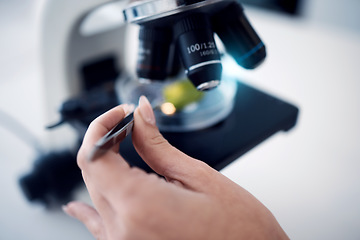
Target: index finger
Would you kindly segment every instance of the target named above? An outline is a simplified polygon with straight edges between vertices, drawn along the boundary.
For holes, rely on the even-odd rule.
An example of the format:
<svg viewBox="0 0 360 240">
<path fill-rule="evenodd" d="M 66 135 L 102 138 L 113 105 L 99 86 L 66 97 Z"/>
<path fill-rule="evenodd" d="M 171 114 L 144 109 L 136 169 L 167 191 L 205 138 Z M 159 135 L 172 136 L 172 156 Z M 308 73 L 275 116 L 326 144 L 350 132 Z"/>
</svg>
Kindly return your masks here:
<svg viewBox="0 0 360 240">
<path fill-rule="evenodd" d="M 77 158 L 78 165 L 82 172 L 83 177 L 90 194 L 97 208 L 100 209 L 104 207 L 104 203 L 97 200 L 105 197 L 108 192 L 114 192 L 115 189 L 119 190 L 119 183 L 128 178 L 130 167 L 128 163 L 122 158 L 118 151 L 118 148 L 107 152 L 95 161 L 89 162 L 88 157 L 97 141 L 110 130 L 120 121 L 123 119 L 127 112 L 131 110 L 131 107 L 123 104 L 112 109 L 95 119 L 90 125 L 84 137 L 82 145 L 79 150 Z"/>
<path fill-rule="evenodd" d="M 81 169 L 84 165 L 83 161 L 86 161 L 88 158 L 97 141 L 105 135 L 118 123 L 123 119 L 130 110 L 130 106 L 126 104 L 122 104 L 112 109 L 101 115 L 91 122 L 87 130 L 83 140 L 82 144 L 78 153 L 78 164 Z M 115 146 L 111 151 L 118 153 L 118 147 Z"/>
</svg>

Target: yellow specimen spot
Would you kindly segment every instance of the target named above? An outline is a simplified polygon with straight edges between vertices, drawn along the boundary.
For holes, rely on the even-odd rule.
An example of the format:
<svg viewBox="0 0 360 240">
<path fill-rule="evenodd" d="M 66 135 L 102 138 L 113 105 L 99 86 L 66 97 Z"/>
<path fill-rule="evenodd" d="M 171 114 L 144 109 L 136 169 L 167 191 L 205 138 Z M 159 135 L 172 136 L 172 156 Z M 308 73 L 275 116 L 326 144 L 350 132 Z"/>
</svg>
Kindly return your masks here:
<svg viewBox="0 0 360 240">
<path fill-rule="evenodd" d="M 170 84 L 163 89 L 163 94 L 165 102 L 172 103 L 175 109 L 179 111 L 181 110 L 188 105 L 192 103 L 200 101 L 203 98 L 204 94 L 203 92 L 197 90 L 193 85 L 188 79 L 184 79 L 186 80 L 177 81 L 171 84 Z"/>
</svg>

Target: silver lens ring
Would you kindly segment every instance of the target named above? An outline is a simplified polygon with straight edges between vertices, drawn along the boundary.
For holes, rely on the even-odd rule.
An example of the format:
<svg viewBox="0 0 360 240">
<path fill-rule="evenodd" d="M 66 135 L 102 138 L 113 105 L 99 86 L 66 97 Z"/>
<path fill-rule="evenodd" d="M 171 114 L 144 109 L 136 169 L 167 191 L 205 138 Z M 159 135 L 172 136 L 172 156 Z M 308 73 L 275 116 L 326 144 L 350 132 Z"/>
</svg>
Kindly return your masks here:
<svg viewBox="0 0 360 240">
<path fill-rule="evenodd" d="M 220 84 L 220 80 L 211 80 L 213 81 L 205 82 L 203 83 L 198 86 L 197 87 L 198 90 L 200 91 L 204 91 L 212 89 L 216 87 Z"/>
<path fill-rule="evenodd" d="M 153 20 L 189 10 L 203 7 L 209 5 L 225 1 L 223 0 L 206 0 L 191 4 L 187 5 L 180 1 L 176 0 L 150 0 L 148 1 L 141 1 L 131 4 L 124 9 L 123 12 L 126 21 L 130 23 L 140 23 Z"/>
</svg>

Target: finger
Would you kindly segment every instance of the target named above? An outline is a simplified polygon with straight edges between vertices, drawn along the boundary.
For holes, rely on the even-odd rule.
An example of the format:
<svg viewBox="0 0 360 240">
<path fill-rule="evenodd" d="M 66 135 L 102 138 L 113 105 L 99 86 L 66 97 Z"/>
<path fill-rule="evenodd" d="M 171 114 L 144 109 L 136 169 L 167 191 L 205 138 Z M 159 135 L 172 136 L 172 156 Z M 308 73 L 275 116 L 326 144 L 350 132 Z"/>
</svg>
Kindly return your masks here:
<svg viewBox="0 0 360 240">
<path fill-rule="evenodd" d="M 131 109 L 131 105 L 124 104 L 116 107 L 112 109 L 101 115 L 91 122 L 83 140 L 82 145 L 79 151 L 79 155 L 85 155 L 79 159 L 87 159 L 87 157 L 90 153 L 94 146 L 97 141 L 105 135 L 118 123 L 122 120 Z M 113 146 L 112 151 L 117 153 L 118 149 L 118 146 Z M 79 165 L 81 168 L 81 161 Z"/>
<path fill-rule="evenodd" d="M 96 239 L 106 239 L 106 233 L 104 225 L 102 220 L 100 216 L 96 210 L 90 206 L 84 203 L 75 201 L 67 204 L 68 205 L 63 206 L 63 211 L 70 216 L 75 218 L 82 222 L 91 233 Z"/>
<path fill-rule="evenodd" d="M 197 182 L 201 182 L 206 181 L 208 174 L 210 171 L 208 166 L 202 162 L 188 156 L 174 147 L 165 140 L 159 131 L 155 124 L 155 118 L 150 104 L 146 98 L 142 96 L 139 101 L 139 107 L 135 110 L 134 115 L 133 143 L 136 150 L 145 162 L 155 171 L 159 174 L 164 176 L 168 179 L 174 179 L 179 181 L 188 186 L 193 186 Z"/>
<path fill-rule="evenodd" d="M 107 194 L 108 192 L 117 191 L 119 187 L 126 179 L 130 168 L 128 164 L 120 155 L 117 151 L 110 151 L 106 153 L 99 159 L 97 161 L 89 162 L 87 157 L 95 142 L 110 130 L 110 129 L 124 117 L 128 109 L 125 105 L 121 105 L 107 112 L 96 119 L 92 122 L 87 131 L 77 157 L 78 164 L 81 170 L 88 189 L 93 197 L 93 201 L 97 208 L 103 206 L 103 200 L 98 196 L 102 196 L 106 199 L 108 199 Z M 121 186 L 119 190 L 121 191 Z"/>
<path fill-rule="evenodd" d="M 133 189 L 136 184 L 130 185 L 133 183 L 134 175 L 128 163 L 118 154 L 110 152 L 101 157 L 103 158 L 96 161 L 90 162 L 86 160 L 83 160 L 82 172 L 83 178 L 91 198 L 96 208 L 102 216 L 104 220 L 109 219 L 119 208 L 119 204 L 127 195 L 128 189 Z"/>
<path fill-rule="evenodd" d="M 88 157 L 94 147 L 95 143 L 102 137 L 110 131 L 118 122 L 122 120 L 127 113 L 131 110 L 129 105 L 125 104 L 124 105 L 120 105 L 112 109 L 96 118 L 90 125 L 85 135 L 81 146 L 78 152 L 77 159 L 78 165 L 82 171 L 87 173 L 88 177 L 94 175 L 90 171 L 89 166 L 92 166 L 92 169 L 100 168 L 100 171 L 94 170 L 93 171 L 95 174 L 94 178 L 103 178 L 98 174 L 105 174 L 102 176 L 106 176 L 107 169 L 110 168 L 122 166 L 128 169 L 128 164 L 124 161 L 118 153 L 118 146 L 113 148 L 113 150 L 106 153 L 102 156 L 103 159 L 107 159 L 106 164 L 102 163 L 104 161 L 95 161 L 90 164 L 88 161 Z M 95 166 L 99 165 L 99 167 Z"/>
<path fill-rule="evenodd" d="M 105 223 L 110 220 L 111 222 L 111 220 L 114 215 L 114 210 L 110 203 L 107 199 L 102 192 L 103 192 L 104 188 L 95 183 L 98 181 L 95 177 L 93 182 L 90 178 L 86 176 L 86 173 L 82 172 L 84 181 L 92 202 L 97 210 L 99 214 L 104 221 Z"/>
</svg>

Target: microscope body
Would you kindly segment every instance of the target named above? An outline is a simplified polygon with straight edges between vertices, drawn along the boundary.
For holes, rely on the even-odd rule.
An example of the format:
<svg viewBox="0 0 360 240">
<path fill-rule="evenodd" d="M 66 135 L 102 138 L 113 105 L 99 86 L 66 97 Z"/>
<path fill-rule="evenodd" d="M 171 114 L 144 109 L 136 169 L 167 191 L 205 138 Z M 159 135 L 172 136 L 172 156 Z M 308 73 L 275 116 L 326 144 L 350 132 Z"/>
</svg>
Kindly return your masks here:
<svg viewBox="0 0 360 240">
<path fill-rule="evenodd" d="M 160 112 L 155 112 L 157 124 L 164 137 L 173 145 L 185 153 L 208 164 L 218 171 L 278 131 L 287 131 L 296 125 L 298 111 L 296 107 L 277 98 L 244 84 L 236 77 L 228 75 L 222 71 L 222 52 L 218 51 L 214 37 L 214 31 L 223 43 L 226 51 L 241 66 L 248 69 L 256 68 L 264 59 L 266 54 L 264 45 L 244 15 L 241 5 L 235 0 L 160 0 L 140 1 L 130 4 L 126 1 L 92 0 L 80 1 L 60 0 L 46 0 L 43 5 L 41 18 L 40 47 L 42 62 L 42 75 L 44 95 L 44 123 L 49 124 L 58 119 L 58 108 L 63 121 L 71 124 L 71 128 L 47 131 L 46 141 L 50 149 L 71 148 L 70 154 L 50 154 L 36 161 L 33 172 L 20 179 L 20 184 L 29 201 L 41 201 L 46 204 L 56 200 L 63 204 L 71 199 L 71 193 L 77 184 L 81 182 L 81 174 L 76 165 L 76 154 L 88 125 L 93 119 L 113 106 L 123 103 L 136 103 L 139 95 L 156 92 L 166 84 L 168 78 L 177 81 L 187 77 L 198 91 L 205 91 L 203 99 L 170 116 Z M 125 17 L 115 27 L 89 34 L 83 29 L 98 9 L 105 8 L 108 4 L 118 4 L 118 14 Z M 140 157 L 132 145 L 131 138 L 127 138 L 120 144 L 120 152 L 131 166 L 136 166 L 146 171 L 152 171 Z M 73 179 L 68 179 L 68 172 L 73 173 Z"/>
</svg>

